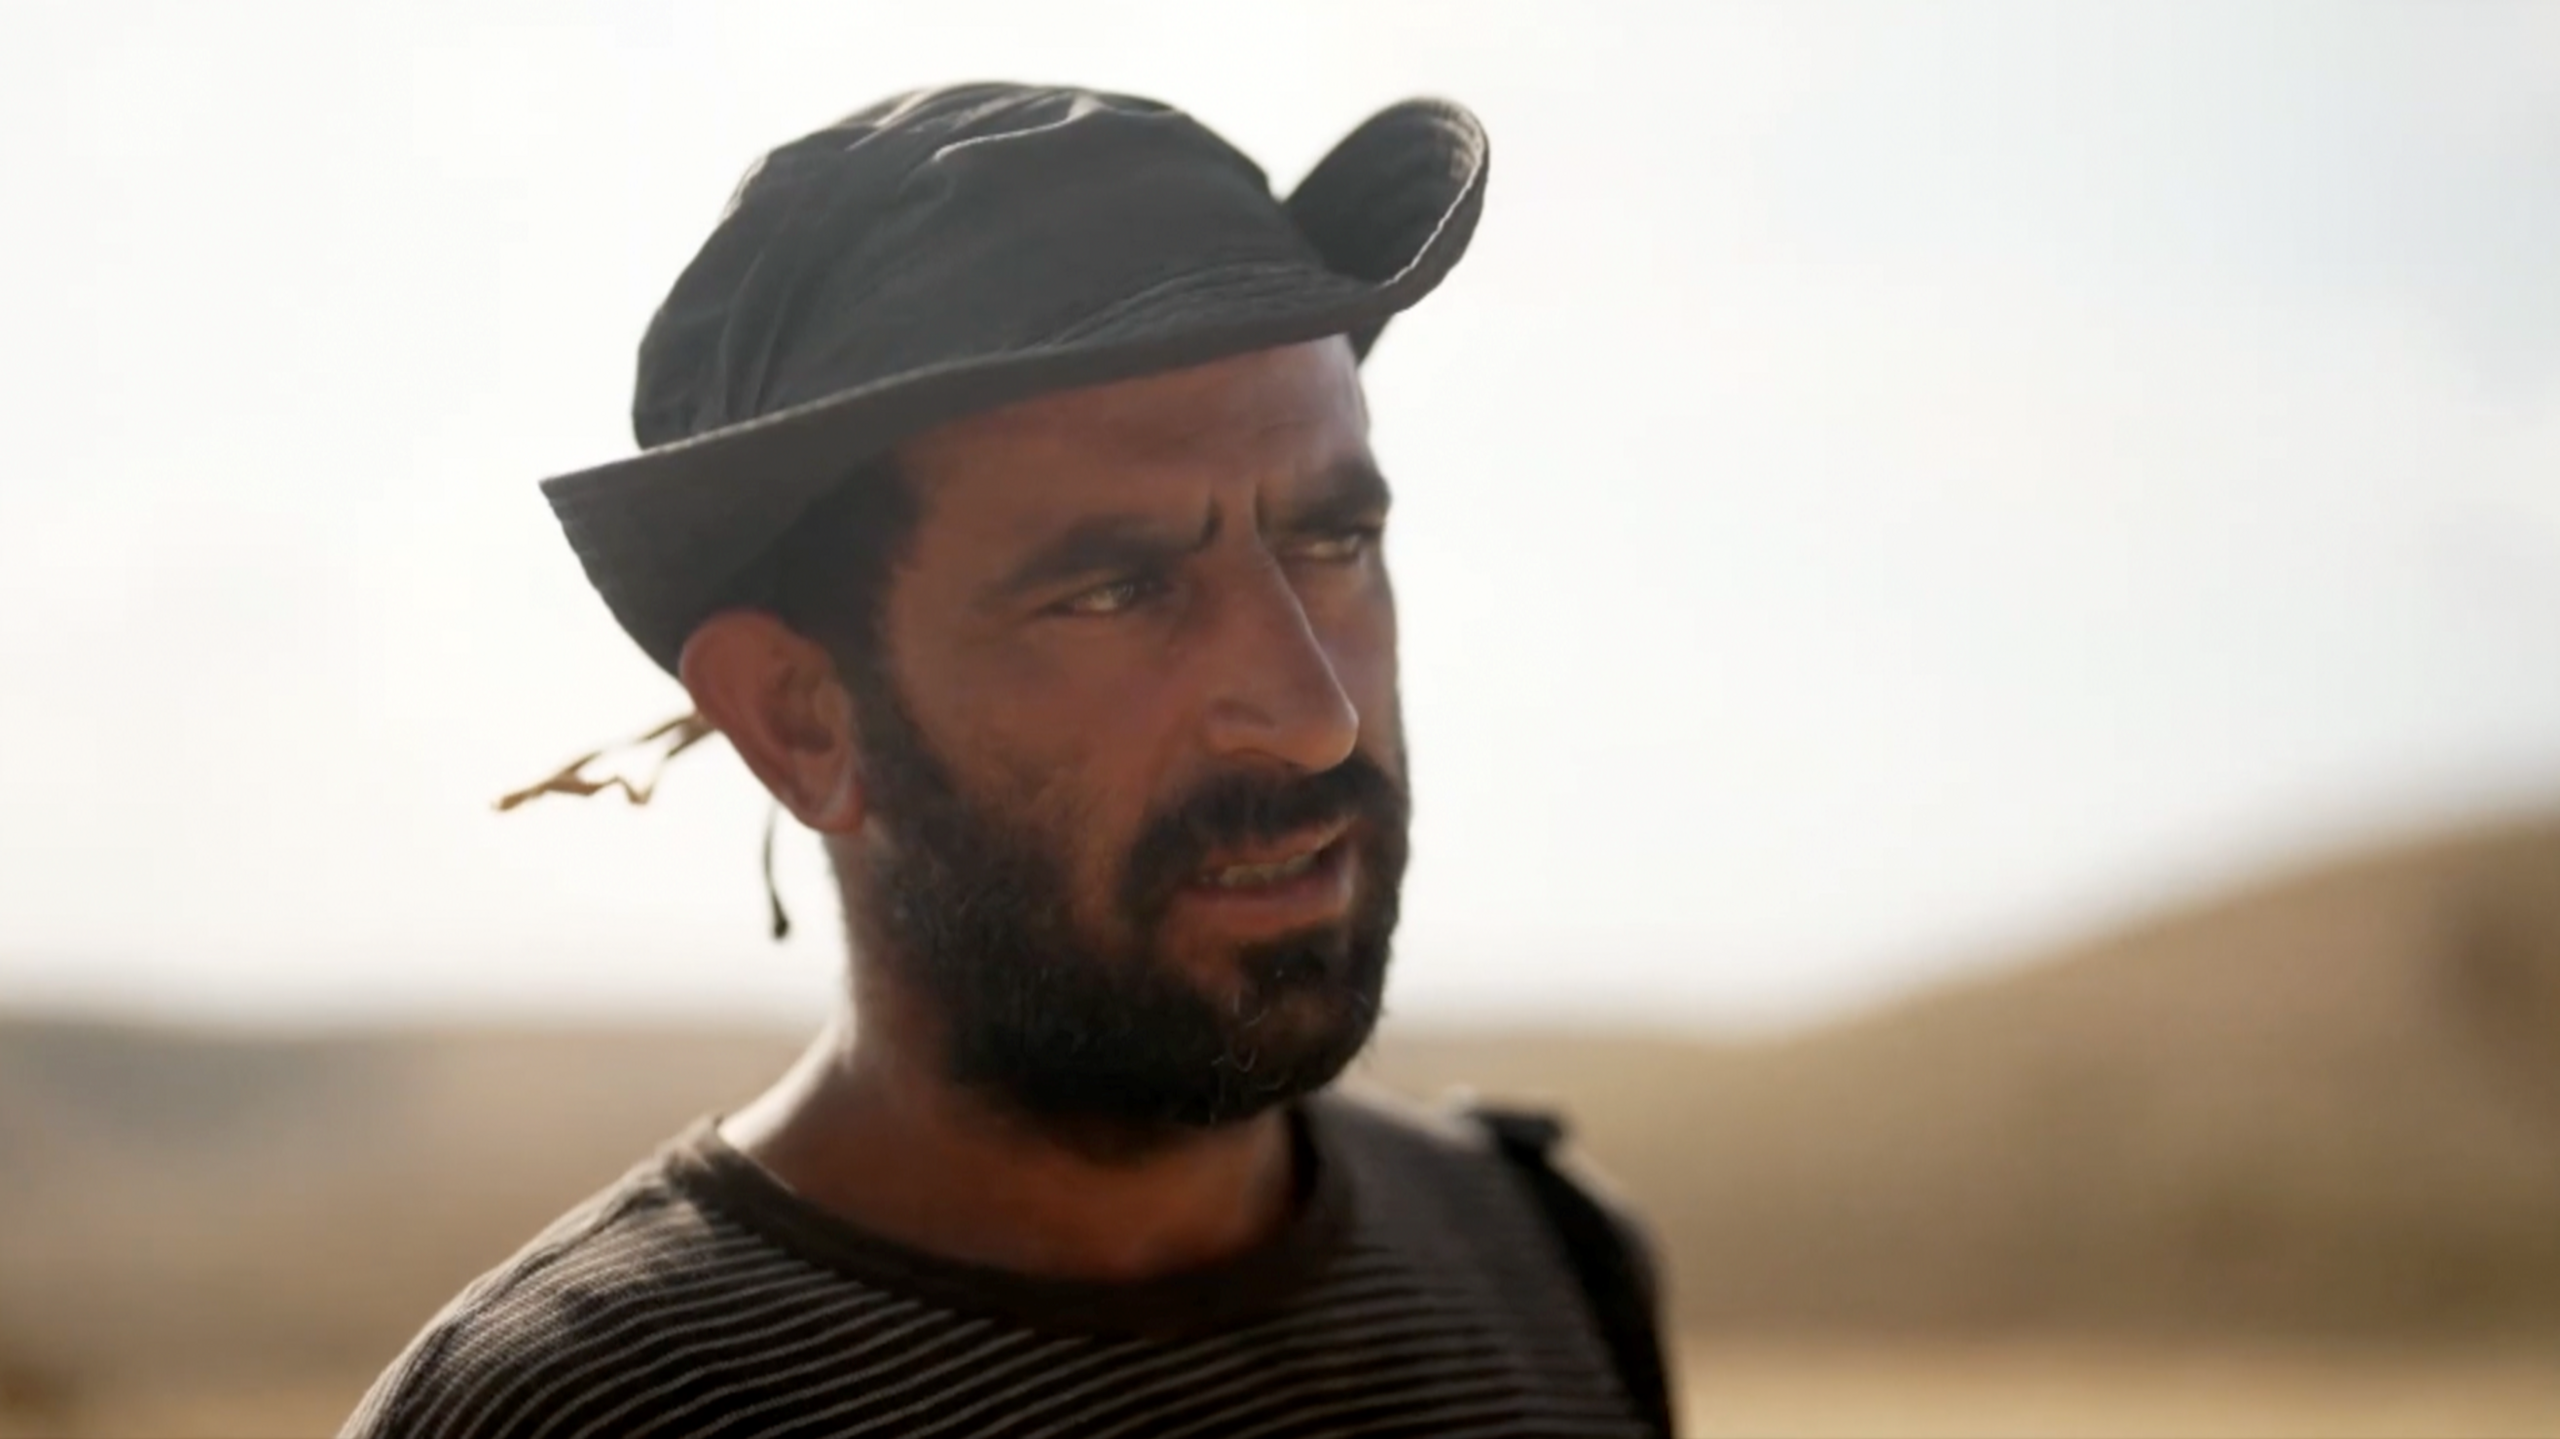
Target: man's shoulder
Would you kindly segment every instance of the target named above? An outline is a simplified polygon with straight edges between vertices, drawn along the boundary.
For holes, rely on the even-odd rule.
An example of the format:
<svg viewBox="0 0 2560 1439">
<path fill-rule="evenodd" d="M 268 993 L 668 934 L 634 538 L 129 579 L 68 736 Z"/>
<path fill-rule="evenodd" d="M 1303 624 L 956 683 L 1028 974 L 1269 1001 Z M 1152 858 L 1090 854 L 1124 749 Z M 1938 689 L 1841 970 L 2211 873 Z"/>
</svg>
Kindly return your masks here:
<svg viewBox="0 0 2560 1439">
<path fill-rule="evenodd" d="M 1614 1244 L 1632 1267 L 1649 1303 L 1658 1303 L 1660 1278 L 1657 1251 L 1646 1224 L 1616 1185 L 1571 1142 L 1570 1121 L 1561 1111 L 1492 1103 L 1465 1089 L 1452 1090 L 1436 1103 L 1424 1103 L 1371 1085 L 1338 1085 L 1311 1103 L 1316 1115 L 1358 1162 L 1400 1185 L 1425 1187 L 1477 1204 L 1489 1188 L 1517 1201 L 1517 1209 L 1560 1241 L 1545 1194 L 1550 1192 L 1532 1171 L 1541 1169 L 1581 1195 L 1605 1218 Z M 1566 1258 L 1578 1265 L 1589 1256 L 1570 1252 Z"/>
<path fill-rule="evenodd" d="M 1494 1156 L 1489 1135 L 1470 1113 L 1472 1096 L 1464 1090 L 1453 1091 L 1439 1103 L 1427 1103 L 1375 1084 L 1347 1078 L 1306 1101 L 1311 1114 L 1331 1132 L 1360 1147 L 1439 1164 L 1477 1164 Z"/>
<path fill-rule="evenodd" d="M 424 1328 L 378 1380 L 341 1432 L 341 1438 L 528 1434 L 560 1420 L 559 1434 L 579 1433 L 581 1422 L 610 1422 L 610 1411 L 648 1372 L 634 1357 L 677 1326 L 722 1316 L 748 1290 L 743 1282 L 775 1269 L 775 1251 L 758 1236 L 729 1225 L 671 1180 L 663 1160 L 652 1160 L 562 1216 L 507 1261 L 471 1283 Z"/>
<path fill-rule="evenodd" d="M 1363 1187 L 1376 1191 L 1371 1198 L 1408 1212 L 1443 1211 L 1481 1215 L 1491 1208 L 1531 1218 L 1534 1197 L 1485 1106 L 1469 1091 L 1454 1089 L 1435 1102 L 1423 1102 L 1370 1084 L 1337 1084 L 1309 1103 L 1311 1116 Z"/>
<path fill-rule="evenodd" d="M 1571 1141 L 1570 1118 L 1560 1109 L 1490 1101 L 1465 1088 L 1452 1088 L 1436 1102 L 1424 1102 L 1371 1084 L 1343 1083 L 1310 1101 L 1318 1121 L 1363 1159 L 1426 1173 L 1448 1174 L 1479 1183 L 1496 1174 L 1512 1180 L 1524 1159 L 1544 1163 L 1561 1171 L 1613 1208 L 1624 1210 L 1613 1189 Z"/>
<path fill-rule="evenodd" d="M 1562 1295 L 1573 1292 L 1621 1387 L 1658 1428 L 1669 1427 L 1663 1348 L 1665 1297 L 1657 1251 L 1643 1224 L 1615 1188 L 1569 1145 L 1568 1125 L 1558 1112 L 1490 1104 L 1460 1092 L 1434 1107 L 1362 1091 L 1338 1092 L 1320 1103 L 1316 1113 L 1354 1160 L 1395 1191 L 1381 1196 L 1398 1215 L 1402 1232 L 1460 1236 L 1451 1242 L 1472 1245 L 1482 1270 L 1510 1276 L 1512 1298 L 1549 1311 Z M 1525 1273 L 1517 1266 L 1531 1253 L 1547 1255 L 1545 1274 Z"/>
</svg>

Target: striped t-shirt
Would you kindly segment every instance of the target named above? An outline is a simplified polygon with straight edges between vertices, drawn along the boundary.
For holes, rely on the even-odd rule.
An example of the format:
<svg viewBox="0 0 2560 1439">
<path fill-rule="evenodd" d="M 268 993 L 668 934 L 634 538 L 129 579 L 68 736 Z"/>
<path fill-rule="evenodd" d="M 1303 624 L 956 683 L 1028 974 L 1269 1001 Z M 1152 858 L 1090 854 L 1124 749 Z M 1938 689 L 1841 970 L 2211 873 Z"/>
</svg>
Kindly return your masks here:
<svg viewBox="0 0 2560 1439">
<path fill-rule="evenodd" d="M 594 1439 L 598 1436 L 1011 1436 L 1286 1439 L 1308 1436 L 1642 1436 L 1572 1272 L 1520 1176 L 1473 1124 L 1395 1114 L 1364 1101 L 1321 1096 L 1291 1115 L 1308 1185 L 1296 1216 L 1276 1241 L 1218 1267 L 1135 1284 L 1041 1279 L 943 1260 L 856 1229 L 794 1195 L 702 1123 L 465 1291 L 374 1384 L 344 1437 Z"/>
</svg>

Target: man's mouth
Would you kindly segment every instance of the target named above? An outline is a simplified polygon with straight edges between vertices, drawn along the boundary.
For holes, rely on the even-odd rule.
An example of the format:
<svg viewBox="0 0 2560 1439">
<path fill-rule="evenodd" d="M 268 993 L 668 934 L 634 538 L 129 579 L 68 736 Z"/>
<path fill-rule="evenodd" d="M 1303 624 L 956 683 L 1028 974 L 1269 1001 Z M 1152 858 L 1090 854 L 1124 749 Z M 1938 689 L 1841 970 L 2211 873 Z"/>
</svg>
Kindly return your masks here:
<svg viewBox="0 0 2560 1439">
<path fill-rule="evenodd" d="M 1339 824 L 1247 851 L 1231 850 L 1215 855 L 1184 887 L 1180 907 L 1202 920 L 1239 935 L 1276 934 L 1336 920 L 1350 908 L 1356 889 L 1355 843 L 1348 824 Z"/>
<path fill-rule="evenodd" d="M 1285 860 L 1273 863 L 1230 865 L 1204 872 L 1200 877 L 1201 883 L 1220 889 L 1243 889 L 1278 883 L 1305 873 L 1314 867 L 1322 853 L 1321 849 L 1311 849 Z"/>
<path fill-rule="evenodd" d="M 1193 884 L 1219 890 L 1244 890 L 1283 884 L 1306 875 L 1333 857 L 1349 827 L 1338 822 L 1319 831 L 1306 832 L 1250 851 L 1231 851 L 1214 857 L 1213 862 L 1196 873 Z"/>
</svg>

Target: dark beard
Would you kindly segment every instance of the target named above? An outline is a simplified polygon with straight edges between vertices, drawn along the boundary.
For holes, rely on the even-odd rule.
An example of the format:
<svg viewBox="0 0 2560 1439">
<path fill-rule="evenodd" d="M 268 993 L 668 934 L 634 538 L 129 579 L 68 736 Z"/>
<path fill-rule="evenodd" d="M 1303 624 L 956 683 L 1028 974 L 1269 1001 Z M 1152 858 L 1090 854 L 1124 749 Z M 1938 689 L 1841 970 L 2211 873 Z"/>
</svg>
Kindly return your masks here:
<svg viewBox="0 0 2560 1439">
<path fill-rule="evenodd" d="M 1236 1123 L 1328 1085 L 1364 1047 L 1377 1023 L 1407 853 L 1408 798 L 1401 783 L 1364 755 L 1312 777 L 1237 772 L 1215 780 L 1152 819 L 1125 859 L 1116 901 L 1126 946 L 1099 943 L 1076 923 L 1062 845 L 1072 841 L 963 796 L 887 681 L 878 672 L 853 683 L 867 800 L 887 837 L 848 877 L 887 965 L 942 1021 L 947 1077 L 1017 1118 L 1095 1157 L 1135 1157 L 1193 1131 Z M 1240 949 L 1234 997 L 1213 996 L 1160 952 L 1159 930 L 1178 893 L 1217 847 L 1262 841 L 1348 819 L 1360 864 L 1354 909 L 1344 922 Z"/>
</svg>

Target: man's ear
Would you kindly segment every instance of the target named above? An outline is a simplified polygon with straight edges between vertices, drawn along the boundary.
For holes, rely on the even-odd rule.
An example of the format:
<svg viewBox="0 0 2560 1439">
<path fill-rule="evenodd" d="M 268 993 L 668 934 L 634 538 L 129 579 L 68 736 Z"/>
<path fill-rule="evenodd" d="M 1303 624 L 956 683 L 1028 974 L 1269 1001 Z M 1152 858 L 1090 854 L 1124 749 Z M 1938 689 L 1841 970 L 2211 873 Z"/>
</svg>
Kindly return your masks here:
<svg viewBox="0 0 2560 1439">
<path fill-rule="evenodd" d="M 679 677 L 701 714 L 726 737 L 760 782 L 805 826 L 826 835 L 849 834 L 859 829 L 864 817 L 852 704 L 825 648 L 795 632 L 770 612 L 740 608 L 716 614 L 693 630 L 679 657 Z"/>
</svg>

